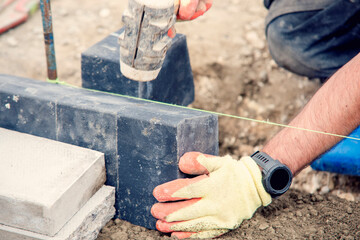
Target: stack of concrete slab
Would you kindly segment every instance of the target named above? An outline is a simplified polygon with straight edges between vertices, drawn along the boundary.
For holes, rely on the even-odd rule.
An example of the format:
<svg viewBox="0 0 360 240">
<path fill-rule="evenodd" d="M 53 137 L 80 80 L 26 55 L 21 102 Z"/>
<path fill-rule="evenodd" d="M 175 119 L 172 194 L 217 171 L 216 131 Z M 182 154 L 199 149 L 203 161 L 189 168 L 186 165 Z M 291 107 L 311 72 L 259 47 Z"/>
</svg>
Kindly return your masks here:
<svg viewBox="0 0 360 240">
<path fill-rule="evenodd" d="M 115 200 L 115 191 L 113 187 L 103 186 L 106 178 L 104 154 L 96 151 L 35 136 L 0 128 L 0 154 L 1 158 L 0 177 L 0 240 L 7 240 L 62 239 L 95 239 L 100 230 L 115 214 L 114 204 Z"/>
</svg>

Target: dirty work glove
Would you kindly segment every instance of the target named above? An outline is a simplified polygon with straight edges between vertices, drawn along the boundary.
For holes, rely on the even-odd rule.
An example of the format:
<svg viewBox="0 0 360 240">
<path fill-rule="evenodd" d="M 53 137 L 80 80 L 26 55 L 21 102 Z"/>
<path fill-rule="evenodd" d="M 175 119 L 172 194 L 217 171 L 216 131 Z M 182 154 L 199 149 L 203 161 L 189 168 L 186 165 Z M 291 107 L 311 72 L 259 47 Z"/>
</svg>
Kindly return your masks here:
<svg viewBox="0 0 360 240">
<path fill-rule="evenodd" d="M 192 20 L 202 15 L 208 10 L 209 10 L 212 5 L 213 0 L 175 0 L 175 8 L 176 10 L 178 6 L 177 18 L 180 20 Z"/>
<path fill-rule="evenodd" d="M 188 152 L 180 160 L 179 167 L 182 172 L 195 175 L 201 175 L 194 178 L 186 179 L 179 179 L 157 186 L 153 192 L 154 197 L 160 202 L 155 204 L 151 210 L 152 215 L 158 219 L 156 226 L 159 231 L 166 232 L 172 232 L 172 236 L 180 238 L 210 238 L 222 235 L 227 232 L 240 226 L 243 220 L 251 218 L 256 209 L 261 206 L 265 206 L 271 203 L 271 197 L 265 190 L 262 184 L 262 175 L 258 166 L 251 157 L 244 157 L 239 161 L 234 160 L 230 156 L 222 157 L 217 157 L 196 152 Z"/>
</svg>

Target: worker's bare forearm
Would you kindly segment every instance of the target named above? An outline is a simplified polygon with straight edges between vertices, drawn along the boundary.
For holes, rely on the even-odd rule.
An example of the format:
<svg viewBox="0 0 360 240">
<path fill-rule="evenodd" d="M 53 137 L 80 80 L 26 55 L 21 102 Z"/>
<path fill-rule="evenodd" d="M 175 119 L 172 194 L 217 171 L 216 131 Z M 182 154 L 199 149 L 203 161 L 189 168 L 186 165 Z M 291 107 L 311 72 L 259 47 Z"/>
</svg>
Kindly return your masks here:
<svg viewBox="0 0 360 240">
<path fill-rule="evenodd" d="M 347 135 L 358 126 L 360 125 L 360 54 L 359 54 L 333 75 L 318 91 L 304 108 L 290 124 L 292 126 L 316 130 L 331 133 L 343 135 Z M 318 156 L 336 144 L 342 138 L 322 134 L 305 131 L 289 128 L 285 128 L 266 144 L 263 150 L 271 156 L 289 166 L 292 172 L 296 174 Z"/>
</svg>

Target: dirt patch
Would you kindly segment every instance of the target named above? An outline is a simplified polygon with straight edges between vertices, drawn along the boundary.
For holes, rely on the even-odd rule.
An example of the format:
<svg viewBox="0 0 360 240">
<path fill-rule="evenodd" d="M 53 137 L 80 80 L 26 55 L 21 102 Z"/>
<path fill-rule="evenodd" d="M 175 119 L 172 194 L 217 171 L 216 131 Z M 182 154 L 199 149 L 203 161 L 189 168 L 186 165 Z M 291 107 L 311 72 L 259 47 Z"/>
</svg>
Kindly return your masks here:
<svg viewBox="0 0 360 240">
<path fill-rule="evenodd" d="M 223 237 L 223 239 L 237 239 L 238 236 L 248 239 L 341 239 L 359 239 L 360 233 L 360 221 L 359 217 L 360 211 L 359 204 L 355 202 L 350 202 L 328 194 L 324 195 L 314 194 L 306 194 L 292 189 L 290 192 L 275 201 L 267 207 L 260 209 L 251 220 L 244 222 L 240 228 Z"/>
<path fill-rule="evenodd" d="M 216 239 L 244 239 L 265 240 L 270 239 L 274 240 L 279 239 L 342 239 L 350 240 L 359 239 L 360 233 L 360 207 L 359 202 L 349 202 L 345 200 L 329 194 L 324 195 L 316 194 L 307 194 L 296 190 L 292 190 L 272 203 L 269 207 L 260 208 L 250 220 L 245 220 L 239 228 Z M 155 231 L 136 226 L 121 220 L 117 219 L 114 221 L 110 221 L 102 230 L 97 240 L 115 240 L 138 239 L 152 240 L 163 239 L 171 239 L 170 237 Z"/>
</svg>

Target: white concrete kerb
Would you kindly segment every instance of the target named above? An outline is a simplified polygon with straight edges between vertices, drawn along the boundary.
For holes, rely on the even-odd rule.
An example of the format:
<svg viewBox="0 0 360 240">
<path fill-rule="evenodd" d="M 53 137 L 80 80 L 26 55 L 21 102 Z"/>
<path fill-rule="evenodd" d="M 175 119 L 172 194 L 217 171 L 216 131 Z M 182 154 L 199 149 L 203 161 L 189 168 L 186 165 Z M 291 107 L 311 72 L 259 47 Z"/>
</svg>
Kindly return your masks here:
<svg viewBox="0 0 360 240">
<path fill-rule="evenodd" d="M 97 191 L 94 195 L 66 224 L 56 235 L 52 237 L 20 229 L 7 226 L 0 224 L 0 239 L 3 240 L 95 240 L 97 237 L 100 231 L 106 224 L 110 220 L 114 217 L 115 213 L 114 203 L 115 201 L 115 187 L 104 186 Z"/>
<path fill-rule="evenodd" d="M 51 236 L 55 235 L 65 224 L 93 195 L 105 183 L 105 165 L 103 153 L 51 140 L 0 128 L 0 223 L 8 226 L 15 227 Z"/>
</svg>

